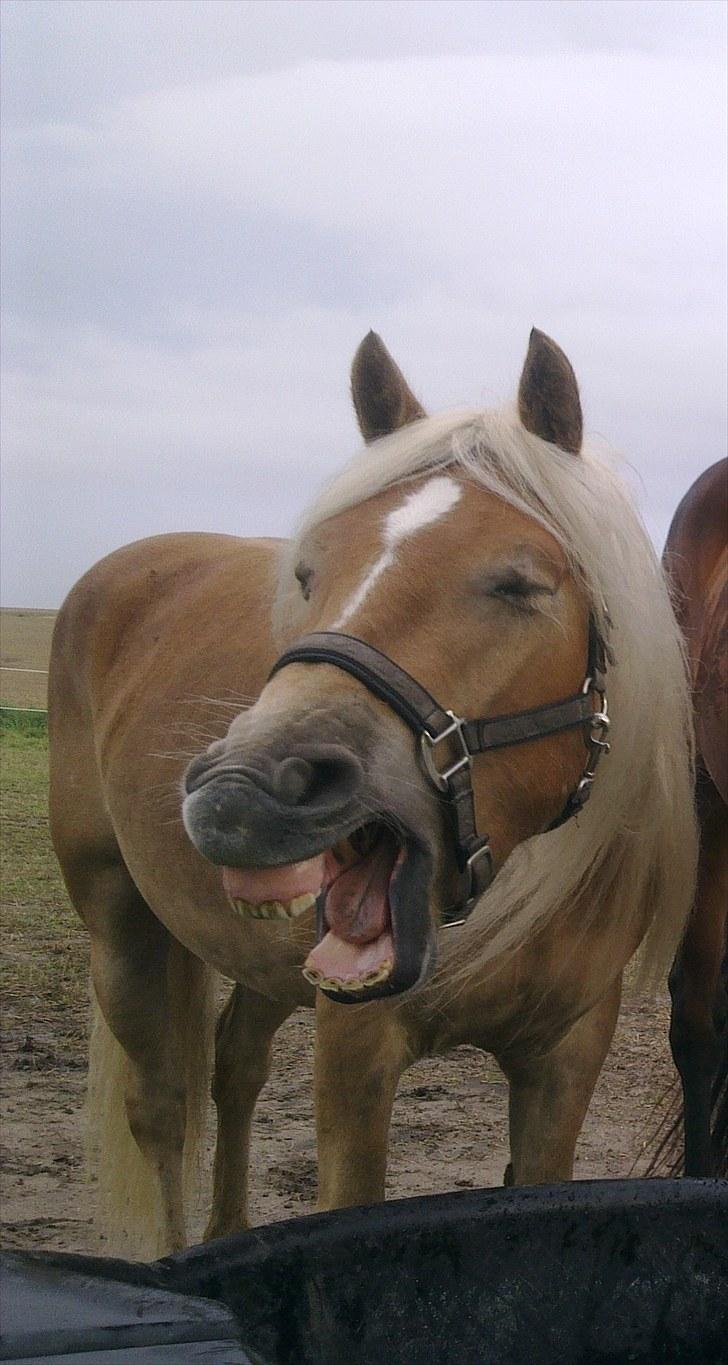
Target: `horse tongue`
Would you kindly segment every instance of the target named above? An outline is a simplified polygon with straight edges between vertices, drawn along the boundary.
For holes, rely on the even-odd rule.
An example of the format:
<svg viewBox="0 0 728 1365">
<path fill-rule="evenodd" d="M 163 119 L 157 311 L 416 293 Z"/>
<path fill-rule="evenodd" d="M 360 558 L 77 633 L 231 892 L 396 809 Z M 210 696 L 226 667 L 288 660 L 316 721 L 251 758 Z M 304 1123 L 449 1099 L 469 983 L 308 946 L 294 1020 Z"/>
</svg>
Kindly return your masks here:
<svg viewBox="0 0 728 1365">
<path fill-rule="evenodd" d="M 305 967 L 320 972 L 322 976 L 343 979 L 359 979 L 376 970 L 388 959 L 391 964 L 394 954 L 388 896 L 390 878 L 399 854 L 396 839 L 385 835 L 370 856 L 335 874 L 326 892 L 325 917 L 328 931 L 306 959 Z"/>
<path fill-rule="evenodd" d="M 391 964 L 394 958 L 394 948 L 391 932 L 387 931 L 374 941 L 363 945 L 351 943 L 339 938 L 330 930 L 305 959 L 305 968 L 319 972 L 323 977 L 356 980 L 376 971 L 387 961 Z"/>
<path fill-rule="evenodd" d="M 308 860 L 274 868 L 252 869 L 225 867 L 222 872 L 223 886 L 227 895 L 234 900 L 244 900 L 254 905 L 267 901 L 278 901 L 285 904 L 298 897 L 307 893 L 318 895 L 322 883 L 324 868 L 324 855 Z"/>
<path fill-rule="evenodd" d="M 398 853 L 398 844 L 392 836 L 384 835 L 368 857 L 339 872 L 331 882 L 326 893 L 325 916 L 328 927 L 339 939 L 355 944 L 366 944 L 379 938 L 390 925 L 388 898 L 389 883 Z"/>
</svg>

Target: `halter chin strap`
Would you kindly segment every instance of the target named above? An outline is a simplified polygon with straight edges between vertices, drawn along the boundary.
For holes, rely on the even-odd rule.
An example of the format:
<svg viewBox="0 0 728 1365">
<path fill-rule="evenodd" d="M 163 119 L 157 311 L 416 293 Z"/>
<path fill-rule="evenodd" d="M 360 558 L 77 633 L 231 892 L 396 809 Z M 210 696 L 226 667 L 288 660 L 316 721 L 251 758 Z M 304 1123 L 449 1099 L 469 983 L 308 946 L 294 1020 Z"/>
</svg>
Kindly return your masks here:
<svg viewBox="0 0 728 1365">
<path fill-rule="evenodd" d="M 588 760 L 576 789 L 571 793 L 560 815 L 546 828 L 555 829 L 580 811 L 588 801 L 600 757 L 610 749 L 605 736 L 609 726 L 604 679 L 608 650 L 593 618 L 590 614 L 587 671 L 581 690 L 568 698 L 530 710 L 497 717 L 467 720 L 442 707 L 415 679 L 383 653 L 358 638 L 339 632 L 317 632 L 305 636 L 275 662 L 270 677 L 292 662 L 331 664 L 359 680 L 370 692 L 388 705 L 419 738 L 423 765 L 428 778 L 449 803 L 457 864 L 463 880 L 463 891 L 458 903 L 443 913 L 442 924 L 448 926 L 462 924 L 494 876 L 489 836 L 477 833 L 471 773 L 473 755 L 533 741 L 565 730 L 584 727 Z M 435 754 L 437 747 L 448 740 L 455 752 L 449 765 L 438 769 Z"/>
</svg>

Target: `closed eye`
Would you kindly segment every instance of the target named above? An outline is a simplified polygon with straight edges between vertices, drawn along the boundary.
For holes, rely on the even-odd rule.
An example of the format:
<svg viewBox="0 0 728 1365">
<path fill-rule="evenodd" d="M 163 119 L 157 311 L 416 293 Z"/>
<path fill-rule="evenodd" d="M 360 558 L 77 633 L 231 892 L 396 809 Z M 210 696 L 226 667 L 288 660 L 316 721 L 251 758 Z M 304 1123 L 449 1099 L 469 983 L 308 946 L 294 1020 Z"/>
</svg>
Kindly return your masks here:
<svg viewBox="0 0 728 1365">
<path fill-rule="evenodd" d="M 550 581 L 534 577 L 513 566 L 509 566 L 500 570 L 494 570 L 478 577 L 477 586 L 478 594 L 501 603 L 514 610 L 526 614 L 530 614 L 537 610 L 536 598 L 547 596 L 553 596 L 558 585 Z"/>
<path fill-rule="evenodd" d="M 490 596 L 524 601 L 540 594 L 551 594 L 553 590 L 549 585 L 533 581 L 518 573 L 511 573 L 501 579 L 495 581 L 489 585 L 488 592 Z"/>
<path fill-rule="evenodd" d="M 294 574 L 300 586 L 304 600 L 308 601 L 311 594 L 313 579 L 313 570 L 301 561 L 295 567 Z"/>
</svg>

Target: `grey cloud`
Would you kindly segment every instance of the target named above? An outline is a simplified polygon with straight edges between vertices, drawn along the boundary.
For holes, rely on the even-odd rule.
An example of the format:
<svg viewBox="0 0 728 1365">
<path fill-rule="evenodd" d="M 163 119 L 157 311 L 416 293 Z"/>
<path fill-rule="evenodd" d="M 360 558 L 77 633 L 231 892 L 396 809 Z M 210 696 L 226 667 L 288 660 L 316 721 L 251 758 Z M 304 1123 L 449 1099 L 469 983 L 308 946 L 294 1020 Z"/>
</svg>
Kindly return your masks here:
<svg viewBox="0 0 728 1365">
<path fill-rule="evenodd" d="M 724 74 L 719 55 L 722 5 L 519 4 L 235 4 L 15 5 L 6 1 L 6 93 L 11 114 L 5 133 L 5 600 L 50 606 L 97 555 L 134 536 L 177 527 L 283 534 L 314 490 L 356 445 L 347 391 L 349 357 L 364 331 L 377 327 L 431 408 L 511 398 L 530 326 L 535 322 L 562 341 L 579 373 L 589 426 L 623 452 L 652 534 L 660 542 L 672 509 L 696 472 L 724 452 L 725 430 Z"/>
<path fill-rule="evenodd" d="M 725 47 L 726 12 L 721 0 L 631 0 L 630 4 L 593 0 L 587 5 L 568 0 L 517 0 L 351 0 L 186 0 L 124 0 L 123 5 L 97 0 L 3 0 L 3 31 L 5 55 L 4 103 L 6 117 L 21 122 L 79 118 L 88 109 L 168 84 L 218 80 L 241 73 L 272 70 L 326 57 L 339 61 L 487 53 L 575 51 L 638 51 L 715 52 Z"/>
</svg>

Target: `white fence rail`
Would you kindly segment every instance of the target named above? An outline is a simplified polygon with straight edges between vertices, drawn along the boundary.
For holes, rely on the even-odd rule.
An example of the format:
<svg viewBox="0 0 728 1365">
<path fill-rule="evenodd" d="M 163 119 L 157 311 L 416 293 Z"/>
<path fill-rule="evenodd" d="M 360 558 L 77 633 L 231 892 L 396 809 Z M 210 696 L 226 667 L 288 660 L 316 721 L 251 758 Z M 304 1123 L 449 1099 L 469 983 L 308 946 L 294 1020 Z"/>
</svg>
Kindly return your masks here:
<svg viewBox="0 0 728 1365">
<path fill-rule="evenodd" d="M 31 706 L 23 706 L 0 704 L 0 711 L 14 713 L 47 715 L 47 709 Z M 24 673 L 48 676 L 48 670 L 33 668 L 28 668 L 13 666 L 0 665 L 0 671 L 19 673 Z"/>
</svg>

